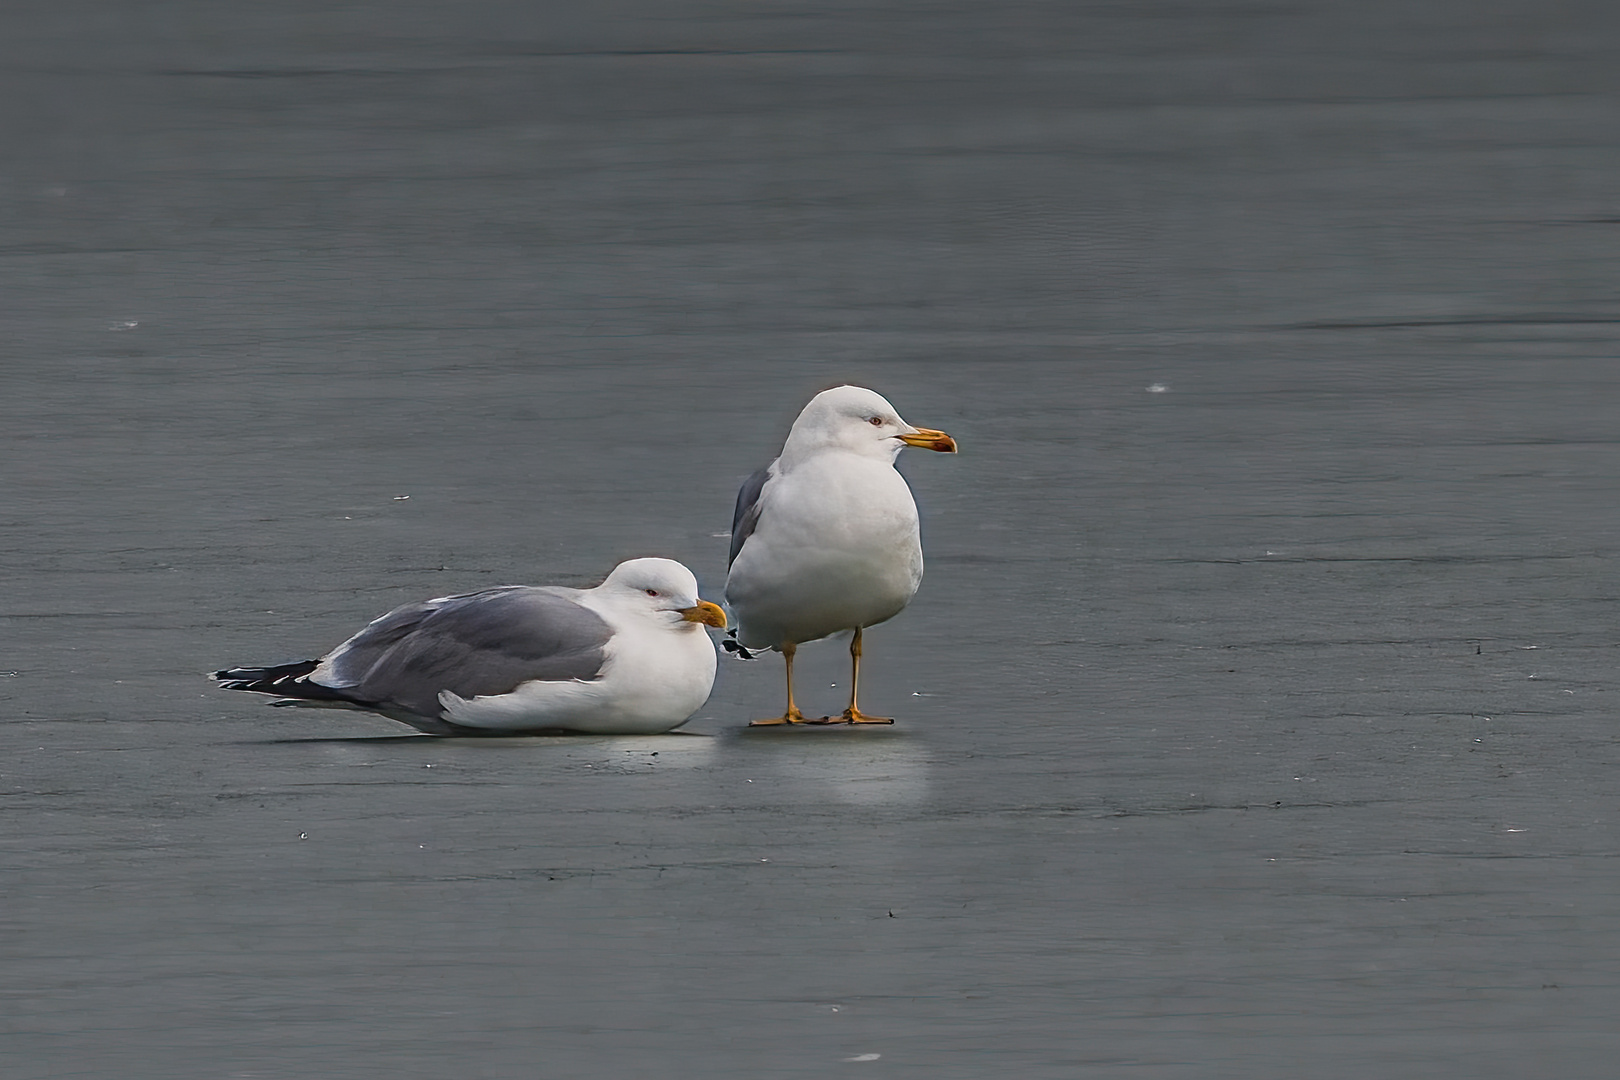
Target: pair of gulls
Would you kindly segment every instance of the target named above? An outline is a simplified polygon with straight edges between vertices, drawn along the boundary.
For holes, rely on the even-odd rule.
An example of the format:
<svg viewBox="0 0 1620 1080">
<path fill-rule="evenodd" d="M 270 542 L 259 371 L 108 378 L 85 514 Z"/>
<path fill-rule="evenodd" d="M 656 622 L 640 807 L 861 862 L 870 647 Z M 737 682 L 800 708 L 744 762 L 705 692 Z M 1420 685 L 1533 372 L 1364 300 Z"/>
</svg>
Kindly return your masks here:
<svg viewBox="0 0 1620 1080">
<path fill-rule="evenodd" d="M 666 732 L 686 722 L 708 698 L 716 672 L 716 651 L 702 627 L 726 628 L 723 609 L 698 597 L 696 577 L 681 563 L 657 557 L 622 562 L 595 588 L 507 586 L 404 605 L 380 617 L 319 660 L 216 671 L 223 688 L 276 695 L 278 704 L 348 708 L 376 713 L 437 735 L 511 734 L 550 730 L 626 734 Z M 942 431 L 912 427 L 879 393 L 843 385 L 818 394 L 800 413 L 775 461 L 746 480 L 736 502 L 725 597 L 738 623 L 726 647 L 747 657 L 749 649 L 778 649 L 786 661 L 787 706 L 782 716 L 753 724 L 893 723 L 861 712 L 857 700 L 863 629 L 891 618 L 906 606 L 920 583 L 923 567 L 915 502 L 893 462 L 905 445 L 955 453 L 956 443 Z M 792 669 L 798 644 L 853 630 L 850 704 L 841 716 L 808 720 L 794 703 Z"/>
</svg>

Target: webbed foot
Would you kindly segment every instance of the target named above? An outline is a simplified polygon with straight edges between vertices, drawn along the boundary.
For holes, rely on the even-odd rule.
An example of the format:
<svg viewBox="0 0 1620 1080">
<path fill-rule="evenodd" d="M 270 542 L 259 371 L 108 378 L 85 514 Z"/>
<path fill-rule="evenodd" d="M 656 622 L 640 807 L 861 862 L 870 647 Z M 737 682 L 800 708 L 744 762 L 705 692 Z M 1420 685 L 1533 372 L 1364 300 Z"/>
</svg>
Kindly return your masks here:
<svg viewBox="0 0 1620 1080">
<path fill-rule="evenodd" d="M 871 716 L 852 707 L 845 710 L 839 717 L 825 717 L 818 721 L 810 721 L 811 723 L 828 724 L 868 724 L 891 725 L 895 722 L 893 718 L 887 718 Z"/>
<path fill-rule="evenodd" d="M 750 721 L 748 727 L 792 725 L 820 723 L 821 721 L 808 720 L 795 705 L 789 708 L 784 716 Z"/>
</svg>

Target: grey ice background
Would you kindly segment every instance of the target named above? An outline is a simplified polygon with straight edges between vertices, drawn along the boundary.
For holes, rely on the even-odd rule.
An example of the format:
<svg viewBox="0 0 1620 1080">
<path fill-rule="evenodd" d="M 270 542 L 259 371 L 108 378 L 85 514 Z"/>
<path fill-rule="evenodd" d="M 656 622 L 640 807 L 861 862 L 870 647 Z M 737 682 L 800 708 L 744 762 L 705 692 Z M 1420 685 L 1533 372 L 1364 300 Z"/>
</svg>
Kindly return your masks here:
<svg viewBox="0 0 1620 1080">
<path fill-rule="evenodd" d="M 1615 677 L 1620 15 L 1611 3 L 612 3 L 68 3 L 8 7 L 0 40 L 0 562 L 4 584 L 0 670 L 0 1059 L 7 1078 L 1138 1078 L 1609 1077 L 1620 1044 Z M 279 712 L 210 690 L 201 671 L 317 653 L 395 602 L 503 582 L 591 583 L 625 555 L 678 556 L 718 598 L 732 495 L 813 391 L 843 380 L 875 386 L 914 422 L 951 430 L 964 452 L 905 460 L 924 511 L 929 574 L 912 609 L 868 637 L 869 705 L 901 717 L 894 730 L 745 733 L 742 722 L 779 706 L 779 665 L 728 663 L 690 734 L 648 739 L 427 740 L 370 717 Z M 838 707 L 844 654 L 836 642 L 804 650 L 808 706 Z"/>
</svg>

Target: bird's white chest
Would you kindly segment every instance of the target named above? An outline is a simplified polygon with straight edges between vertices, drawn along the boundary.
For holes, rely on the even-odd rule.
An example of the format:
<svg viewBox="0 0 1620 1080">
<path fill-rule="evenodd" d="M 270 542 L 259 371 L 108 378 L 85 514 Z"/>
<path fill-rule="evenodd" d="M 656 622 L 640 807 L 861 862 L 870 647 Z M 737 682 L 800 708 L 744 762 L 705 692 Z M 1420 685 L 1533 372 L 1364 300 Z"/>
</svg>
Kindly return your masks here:
<svg viewBox="0 0 1620 1080">
<path fill-rule="evenodd" d="M 778 637 L 808 640 L 840 630 L 882 622 L 902 609 L 921 583 L 922 561 L 916 506 L 908 486 L 890 464 L 850 455 L 825 455 L 781 475 L 764 491 L 759 522 L 731 569 L 726 594 L 745 626 L 773 645 Z"/>
<path fill-rule="evenodd" d="M 910 489 L 898 472 L 889 464 L 847 455 L 825 455 L 781 476 L 769 492 L 770 499 L 763 509 L 760 527 L 772 544 L 799 542 L 815 545 L 830 545 L 844 551 L 888 552 L 918 541 L 918 514 Z"/>
<path fill-rule="evenodd" d="M 677 628 L 638 626 L 621 630 L 607 646 L 602 680 L 612 688 L 625 714 L 651 715 L 684 710 L 687 716 L 703 704 L 711 690 L 716 667 L 716 651 L 710 638 L 695 624 L 685 624 Z"/>
</svg>

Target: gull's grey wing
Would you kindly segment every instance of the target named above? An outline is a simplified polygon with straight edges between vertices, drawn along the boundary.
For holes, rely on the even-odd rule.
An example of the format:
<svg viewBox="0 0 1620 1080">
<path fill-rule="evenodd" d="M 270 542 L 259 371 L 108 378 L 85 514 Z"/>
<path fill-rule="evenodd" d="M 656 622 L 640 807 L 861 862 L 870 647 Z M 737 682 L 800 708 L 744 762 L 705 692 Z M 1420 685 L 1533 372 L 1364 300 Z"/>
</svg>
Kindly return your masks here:
<svg viewBox="0 0 1620 1080">
<path fill-rule="evenodd" d="M 755 529 L 761 512 L 760 499 L 764 487 L 774 474 L 776 462 L 772 463 L 750 475 L 739 490 L 733 519 L 728 567 L 734 562 L 744 543 Z"/>
<path fill-rule="evenodd" d="M 407 605 L 382 616 L 337 649 L 328 659 L 321 681 L 354 700 L 376 707 L 395 706 L 426 717 L 440 715 L 439 692 L 448 690 L 464 698 L 508 693 L 527 680 L 592 680 L 599 676 L 611 630 L 603 619 L 557 590 L 537 587 L 511 586 Z"/>
</svg>

